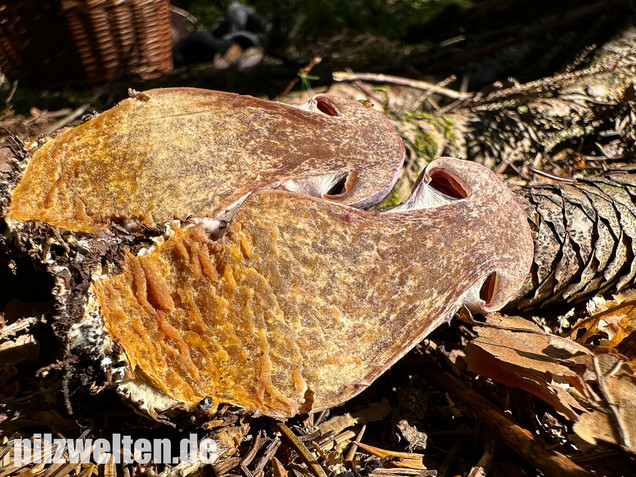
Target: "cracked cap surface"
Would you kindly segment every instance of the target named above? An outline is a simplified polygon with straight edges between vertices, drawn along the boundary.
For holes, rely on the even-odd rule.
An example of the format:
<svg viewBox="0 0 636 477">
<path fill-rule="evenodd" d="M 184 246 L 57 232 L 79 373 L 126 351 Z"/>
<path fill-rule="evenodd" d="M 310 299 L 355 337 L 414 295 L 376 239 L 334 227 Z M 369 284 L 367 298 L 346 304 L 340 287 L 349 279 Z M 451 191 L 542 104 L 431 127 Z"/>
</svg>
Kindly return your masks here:
<svg viewBox="0 0 636 477">
<path fill-rule="evenodd" d="M 490 312 L 501 307 L 518 291 L 532 262 L 533 243 L 525 213 L 516 196 L 491 171 L 475 163 L 446 158 L 431 162 L 416 191 L 420 195 L 435 187 L 450 194 L 461 189 L 466 197 L 445 196 L 432 205 L 417 204 L 402 211 L 369 212 L 285 191 L 257 191 L 245 200 L 221 240 L 211 240 L 200 225 L 180 230 L 147 256 L 128 256 L 122 274 L 97 281 L 93 287 L 109 333 L 126 350 L 131 378 L 192 407 L 207 395 L 217 404 L 227 403 L 239 406 L 249 412 L 282 418 L 335 406 L 356 395 L 465 303 Z"/>
</svg>

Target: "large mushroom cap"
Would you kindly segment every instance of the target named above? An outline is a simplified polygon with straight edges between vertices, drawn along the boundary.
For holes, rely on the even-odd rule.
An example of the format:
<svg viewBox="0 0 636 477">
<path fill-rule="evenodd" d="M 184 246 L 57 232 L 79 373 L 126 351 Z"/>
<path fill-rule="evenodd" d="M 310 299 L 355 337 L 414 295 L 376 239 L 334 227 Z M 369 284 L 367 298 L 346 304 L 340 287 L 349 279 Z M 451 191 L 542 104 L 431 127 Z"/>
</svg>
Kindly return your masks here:
<svg viewBox="0 0 636 477">
<path fill-rule="evenodd" d="M 323 197 L 343 204 L 367 206 L 379 201 L 392 188 L 404 158 L 404 146 L 393 126 L 384 115 L 358 102 L 329 95 L 317 95 L 305 109 L 237 94 L 189 88 L 154 89 L 137 94 L 91 120 L 53 139 L 36 152 L 13 194 L 9 216 L 13 221 L 38 220 L 71 230 L 93 233 L 114 223 L 132 230 L 174 219 L 217 216 L 228 208 L 233 208 L 252 191 L 262 188 L 280 188 Z"/>
<path fill-rule="evenodd" d="M 502 307 L 520 288 L 532 262 L 533 243 L 525 212 L 516 196 L 491 171 L 475 163 L 445 157 L 430 164 L 406 206 L 385 212 L 370 212 L 291 192 L 263 190 L 251 194 L 242 204 L 223 237 L 212 241 L 201 225 L 175 230 L 172 237 L 145 256 L 128 255 L 122 273 L 98 280 L 92 288 L 96 298 L 93 316 L 101 316 L 110 339 L 124 348 L 128 375 L 121 388 L 150 412 L 168 404 L 182 403 L 190 409 L 207 396 L 216 404 L 229 403 L 253 413 L 285 418 L 302 411 L 319 410 L 340 404 L 360 392 L 404 354 L 463 305 L 487 312 Z"/>
</svg>

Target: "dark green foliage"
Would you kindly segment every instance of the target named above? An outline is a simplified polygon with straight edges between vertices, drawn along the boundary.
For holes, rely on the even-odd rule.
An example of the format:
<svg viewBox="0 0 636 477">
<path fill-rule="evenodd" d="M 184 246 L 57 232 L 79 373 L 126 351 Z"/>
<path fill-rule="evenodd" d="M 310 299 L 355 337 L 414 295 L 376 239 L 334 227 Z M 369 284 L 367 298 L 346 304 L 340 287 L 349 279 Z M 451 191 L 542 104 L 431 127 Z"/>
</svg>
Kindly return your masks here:
<svg viewBox="0 0 636 477">
<path fill-rule="evenodd" d="M 258 12 L 271 20 L 278 33 L 284 33 L 288 41 L 301 37 L 325 36 L 343 30 L 359 33 L 365 32 L 391 39 L 402 39 L 415 29 L 420 28 L 450 6 L 468 6 L 472 4 L 472 0 L 351 0 L 347 1 L 333 0 L 286 0 L 282 1 L 270 0 L 253 0 L 243 2 L 252 5 Z M 221 16 L 230 2 L 226 1 L 194 0 L 174 0 L 174 4 L 191 12 L 199 20 L 201 28 L 212 28 Z"/>
</svg>

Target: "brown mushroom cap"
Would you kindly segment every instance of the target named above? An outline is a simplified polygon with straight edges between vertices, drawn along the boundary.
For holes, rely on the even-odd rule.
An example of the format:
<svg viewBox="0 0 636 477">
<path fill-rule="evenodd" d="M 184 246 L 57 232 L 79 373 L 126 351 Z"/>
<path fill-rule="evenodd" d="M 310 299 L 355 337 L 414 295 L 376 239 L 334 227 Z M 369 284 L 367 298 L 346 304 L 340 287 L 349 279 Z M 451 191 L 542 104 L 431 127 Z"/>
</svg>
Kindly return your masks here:
<svg viewBox="0 0 636 477">
<path fill-rule="evenodd" d="M 370 212 L 285 191 L 258 191 L 246 198 L 221 240 L 211 240 L 200 225 L 185 230 L 176 229 L 174 235 L 146 256 L 128 256 L 121 274 L 98 280 L 92 287 L 110 338 L 123 347 L 128 361 L 129 380 L 193 408 L 203 397 L 212 397 L 215 404 L 230 403 L 251 412 L 285 419 L 299 412 L 333 407 L 356 395 L 463 305 L 487 312 L 501 308 L 520 288 L 532 262 L 533 243 L 526 215 L 516 196 L 489 170 L 475 163 L 446 158 L 431 162 L 407 205 L 388 212 Z"/>
<path fill-rule="evenodd" d="M 355 101 L 329 95 L 317 95 L 305 109 L 237 94 L 189 88 L 154 89 L 137 94 L 91 120 L 53 139 L 36 152 L 14 192 L 8 217 L 14 220 L 39 220 L 72 230 L 93 233 L 115 223 L 130 229 L 188 217 L 216 217 L 227 208 L 235 206 L 248 194 L 260 188 L 281 188 L 326 198 L 335 202 L 362 207 L 378 202 L 392 188 L 404 158 L 404 146 L 395 129 L 384 115 Z"/>
</svg>

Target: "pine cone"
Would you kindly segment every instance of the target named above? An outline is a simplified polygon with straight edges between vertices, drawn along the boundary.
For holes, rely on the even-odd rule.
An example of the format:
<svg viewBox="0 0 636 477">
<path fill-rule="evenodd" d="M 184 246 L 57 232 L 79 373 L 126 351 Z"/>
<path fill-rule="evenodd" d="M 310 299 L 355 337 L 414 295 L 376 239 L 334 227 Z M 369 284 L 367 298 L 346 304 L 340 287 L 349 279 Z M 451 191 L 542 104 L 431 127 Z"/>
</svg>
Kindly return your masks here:
<svg viewBox="0 0 636 477">
<path fill-rule="evenodd" d="M 511 306 L 521 310 L 539 307 L 555 303 L 578 303 L 596 295 L 618 291 L 634 284 L 636 273 L 636 173 L 636 163 L 606 171 L 596 176 L 576 178 L 573 183 L 531 185 L 516 191 L 526 200 L 530 222 L 534 227 L 535 249 L 534 263 L 530 274 Z"/>
</svg>

